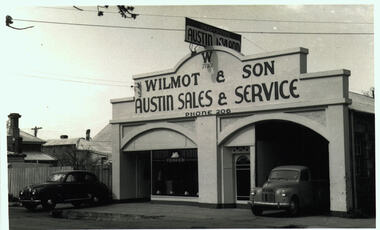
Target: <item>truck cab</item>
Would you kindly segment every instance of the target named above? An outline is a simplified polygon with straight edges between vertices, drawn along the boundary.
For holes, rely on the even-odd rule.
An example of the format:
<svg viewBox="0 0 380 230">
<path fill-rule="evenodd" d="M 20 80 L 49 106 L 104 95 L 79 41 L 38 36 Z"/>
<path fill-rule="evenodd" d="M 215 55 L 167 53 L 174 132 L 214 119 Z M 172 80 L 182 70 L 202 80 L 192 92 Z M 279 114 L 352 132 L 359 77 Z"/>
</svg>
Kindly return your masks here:
<svg viewBox="0 0 380 230">
<path fill-rule="evenodd" d="M 256 187 L 251 190 L 249 204 L 254 215 L 261 215 L 263 210 L 274 209 L 285 209 L 292 216 L 296 216 L 299 212 L 300 208 L 309 207 L 313 204 L 313 191 L 310 171 L 306 166 L 291 165 L 287 166 L 280 166 L 272 169 L 267 180 L 262 187 Z"/>
</svg>

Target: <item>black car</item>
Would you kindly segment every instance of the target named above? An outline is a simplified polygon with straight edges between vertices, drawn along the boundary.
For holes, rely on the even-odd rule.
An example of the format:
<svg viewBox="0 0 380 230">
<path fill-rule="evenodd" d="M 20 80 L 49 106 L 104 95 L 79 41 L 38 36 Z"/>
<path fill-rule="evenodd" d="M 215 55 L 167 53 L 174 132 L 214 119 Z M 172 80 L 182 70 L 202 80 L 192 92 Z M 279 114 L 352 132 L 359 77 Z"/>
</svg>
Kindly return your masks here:
<svg viewBox="0 0 380 230">
<path fill-rule="evenodd" d="M 77 207 L 84 203 L 95 204 L 109 200 L 111 196 L 107 186 L 100 182 L 92 172 L 75 170 L 73 171 L 65 171 L 53 173 L 48 179 L 46 183 L 28 186 L 23 189 L 19 194 L 19 200 L 26 209 L 34 210 L 40 203 L 44 209 L 49 210 L 54 209 L 57 203 L 70 203 Z"/>
</svg>

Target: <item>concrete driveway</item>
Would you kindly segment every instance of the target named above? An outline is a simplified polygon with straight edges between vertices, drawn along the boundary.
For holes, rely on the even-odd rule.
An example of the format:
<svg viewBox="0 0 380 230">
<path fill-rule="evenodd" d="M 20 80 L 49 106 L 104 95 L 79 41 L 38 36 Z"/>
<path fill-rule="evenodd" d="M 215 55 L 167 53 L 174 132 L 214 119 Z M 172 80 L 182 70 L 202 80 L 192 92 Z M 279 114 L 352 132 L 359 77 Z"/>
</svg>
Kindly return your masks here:
<svg viewBox="0 0 380 230">
<path fill-rule="evenodd" d="M 282 211 L 272 212 L 264 212 L 264 216 L 253 216 L 250 209 L 240 208 L 221 209 L 207 208 L 196 206 L 160 204 L 147 202 L 145 203 L 129 203 L 113 204 L 95 207 L 69 208 L 56 209 L 53 216 L 59 218 L 107 221 L 128 222 L 128 228 L 375 228 L 375 218 L 347 218 L 317 215 L 305 215 L 297 217 L 287 217 Z"/>
</svg>

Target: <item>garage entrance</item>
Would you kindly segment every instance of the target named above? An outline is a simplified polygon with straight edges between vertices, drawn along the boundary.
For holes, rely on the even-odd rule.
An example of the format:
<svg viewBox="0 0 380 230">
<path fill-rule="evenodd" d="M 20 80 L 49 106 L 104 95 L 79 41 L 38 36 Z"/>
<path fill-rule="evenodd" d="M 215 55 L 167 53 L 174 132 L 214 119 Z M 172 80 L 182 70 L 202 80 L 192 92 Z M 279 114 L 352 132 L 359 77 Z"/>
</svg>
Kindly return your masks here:
<svg viewBox="0 0 380 230">
<path fill-rule="evenodd" d="M 330 210 L 329 172 L 329 164 L 328 141 L 317 133 L 310 129 L 292 122 L 272 120 L 256 123 L 256 185 L 260 187 L 264 184 L 272 168 L 283 165 L 303 165 L 309 167 L 312 177 L 315 195 L 318 203 L 318 208 L 326 211 Z"/>
</svg>

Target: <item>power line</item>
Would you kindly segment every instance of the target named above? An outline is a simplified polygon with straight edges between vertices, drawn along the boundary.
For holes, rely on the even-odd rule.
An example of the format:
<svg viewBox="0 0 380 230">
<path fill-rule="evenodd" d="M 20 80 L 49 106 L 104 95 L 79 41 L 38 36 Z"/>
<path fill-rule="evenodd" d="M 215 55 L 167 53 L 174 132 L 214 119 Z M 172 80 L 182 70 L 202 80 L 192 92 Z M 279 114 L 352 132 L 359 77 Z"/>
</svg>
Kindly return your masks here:
<svg viewBox="0 0 380 230">
<path fill-rule="evenodd" d="M 115 82 L 113 83 L 123 83 L 127 84 L 130 82 L 118 80 L 103 79 L 99 78 L 80 77 L 69 75 L 65 75 L 53 73 L 37 71 L 40 74 L 58 76 L 74 78 L 87 80 L 96 81 Z"/>
<path fill-rule="evenodd" d="M 262 19 L 234 18 L 229 18 L 209 17 L 206 16 L 202 17 L 197 17 L 191 16 L 191 18 L 210 19 L 215 20 L 219 20 L 238 21 L 251 21 L 270 22 L 289 23 L 304 23 L 323 24 L 327 23 L 332 24 L 330 23 L 339 24 L 372 24 L 374 23 L 366 22 L 358 22 L 338 21 L 316 21 L 296 20 L 290 20 L 270 19 Z M 169 15 L 149 14 L 140 14 L 138 15 L 147 16 L 166 17 L 184 17 L 186 16 Z"/>
<path fill-rule="evenodd" d="M 361 32 L 295 32 L 283 31 L 285 32 L 277 31 L 278 32 L 270 31 L 262 31 L 264 32 L 258 31 L 234 31 L 235 33 L 239 33 L 258 34 L 277 34 L 296 35 L 374 35 L 374 33 L 368 32 L 365 33 Z"/>
<path fill-rule="evenodd" d="M 74 23 L 66 22 L 48 21 L 40 20 L 18 19 L 12 19 L 15 21 L 19 21 L 37 23 L 54 24 L 65 25 L 78 26 L 95 27 L 112 28 L 127 29 L 150 30 L 156 31 L 160 30 L 161 31 L 169 31 L 182 32 L 185 30 L 183 29 L 172 28 L 152 27 L 142 27 L 120 26 L 109 25 L 95 24 Z M 295 35 L 293 34 L 310 35 L 373 35 L 374 33 L 351 32 L 345 32 L 341 33 L 335 32 L 290 32 L 286 31 L 282 32 L 278 31 L 276 32 L 270 31 L 233 31 L 237 33 L 264 34 L 288 34 Z"/>
<path fill-rule="evenodd" d="M 257 44 L 246 37 L 244 36 L 242 36 L 242 37 L 251 43 L 255 46 L 262 50 L 263 51 L 267 52 L 266 51 L 266 50 Z"/>
<path fill-rule="evenodd" d="M 57 78 L 46 77 L 29 74 L 21 73 L 17 73 L 19 74 L 20 77 L 33 78 L 35 78 L 47 80 L 54 80 L 68 82 L 80 83 L 85 84 L 102 85 L 107 86 L 122 87 L 126 87 L 130 88 L 130 85 L 119 85 L 103 83 L 93 82 L 84 81 L 74 80 L 67 79 Z M 24 75 L 22 76 L 20 76 L 20 75 Z"/>
<path fill-rule="evenodd" d="M 62 22 L 50 21 L 38 20 L 18 19 L 12 19 L 15 21 L 31 22 L 36 23 L 56 24 L 63 25 L 82 26 L 93 27 L 115 28 L 133 29 L 146 30 L 154 30 L 173 31 L 184 31 L 184 29 L 180 29 L 164 28 L 144 27 L 140 27 L 120 26 L 106 25 L 96 24 L 92 24 L 76 23 Z"/>
<path fill-rule="evenodd" d="M 139 13 L 139 16 L 163 17 L 183 18 L 186 17 L 205 19 L 219 20 L 240 21 L 254 21 L 269 22 L 290 23 L 302 23 L 323 24 L 327 23 L 342 24 L 356 24 L 373 25 L 373 23 L 371 22 L 363 22 L 341 21 L 318 21 L 296 20 L 291 20 L 269 19 L 259 19 L 237 18 L 231 18 L 215 17 L 211 17 L 203 16 L 205 17 L 200 17 L 177 15 L 155 14 L 149 14 Z M 42 7 L 45 8 L 51 9 L 64 10 L 76 11 L 78 10 L 68 8 L 50 7 Z M 91 12 L 98 12 L 95 10 L 86 10 L 82 9 L 82 11 Z M 118 14 L 118 12 L 110 11 L 105 12 L 108 13 Z"/>
</svg>

